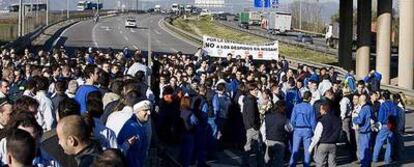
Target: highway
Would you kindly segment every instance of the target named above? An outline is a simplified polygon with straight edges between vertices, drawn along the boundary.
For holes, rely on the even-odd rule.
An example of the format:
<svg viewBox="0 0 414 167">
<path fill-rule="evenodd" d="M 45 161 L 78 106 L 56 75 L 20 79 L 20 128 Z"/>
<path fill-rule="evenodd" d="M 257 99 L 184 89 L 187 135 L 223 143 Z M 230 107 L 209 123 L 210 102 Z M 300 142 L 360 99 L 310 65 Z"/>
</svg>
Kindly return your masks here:
<svg viewBox="0 0 414 167">
<path fill-rule="evenodd" d="M 68 28 L 62 33 L 61 38 L 63 38 L 65 47 L 74 48 L 84 47 L 105 48 L 122 49 L 126 47 L 132 50 L 138 49 L 138 48 L 144 51 L 148 51 L 148 43 L 149 35 L 148 37 L 149 30 L 151 37 L 151 46 L 152 50 L 161 53 L 174 53 L 178 51 L 188 54 L 193 54 L 196 50 L 198 46 L 194 46 L 184 40 L 179 39 L 169 33 L 160 24 L 164 16 L 158 15 L 143 14 L 141 15 L 130 15 L 136 18 L 138 26 L 137 28 L 125 28 L 125 18 L 131 16 L 119 16 L 102 19 L 96 24 L 92 21 L 86 21 L 80 22 Z"/>
<path fill-rule="evenodd" d="M 291 40 L 295 40 L 297 37 L 295 36 L 301 33 L 299 32 L 287 32 L 286 35 L 274 35 L 277 37 L 281 39 Z M 314 37 L 313 38 L 314 45 L 322 47 L 327 47 L 326 43 L 324 38 Z M 267 31 L 259 26 L 249 26 L 249 30 L 251 30 L 255 32 L 258 32 L 263 33 Z M 238 26 L 238 22 L 222 21 L 223 23 L 228 24 L 232 26 Z"/>
<path fill-rule="evenodd" d="M 145 14 L 141 15 L 132 15 L 137 18 L 138 28 L 124 28 L 125 16 L 120 16 L 103 19 L 98 23 L 96 24 L 92 21 L 83 21 L 73 25 L 61 33 L 61 36 L 64 46 L 68 48 L 90 47 L 99 48 L 105 48 L 122 49 L 127 46 L 130 49 L 135 49 L 139 48 L 145 51 L 148 49 L 148 31 L 150 31 L 152 48 L 153 52 L 172 53 L 179 51 L 188 54 L 193 54 L 199 46 L 197 46 L 191 42 L 182 39 L 178 36 L 173 34 L 160 23 L 164 16 L 160 15 L 153 15 Z M 410 112 L 406 114 L 406 135 L 404 135 L 406 150 L 402 163 L 407 166 L 411 166 L 414 164 L 414 160 L 409 156 L 414 154 L 414 131 L 413 127 L 414 123 L 414 112 Z M 218 167 L 241 166 L 241 154 L 239 150 L 234 150 L 226 149 L 217 153 L 217 160 L 209 161 L 209 165 Z M 357 164 L 349 162 L 347 156 L 343 152 L 343 146 L 338 146 L 338 166 L 358 166 Z M 170 148 L 172 155 L 177 155 L 177 149 Z M 376 163 L 372 166 L 380 166 L 384 163 Z"/>
</svg>

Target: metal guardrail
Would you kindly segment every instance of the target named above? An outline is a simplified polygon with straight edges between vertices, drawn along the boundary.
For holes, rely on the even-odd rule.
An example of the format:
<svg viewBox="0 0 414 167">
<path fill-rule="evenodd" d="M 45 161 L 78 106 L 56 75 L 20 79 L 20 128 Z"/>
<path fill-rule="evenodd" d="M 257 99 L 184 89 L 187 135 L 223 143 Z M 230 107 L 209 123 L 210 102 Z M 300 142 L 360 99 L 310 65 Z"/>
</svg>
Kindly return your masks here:
<svg viewBox="0 0 414 167">
<path fill-rule="evenodd" d="M 24 47 L 38 36 L 47 28 L 46 26 L 42 26 L 37 28 L 33 31 L 23 36 L 19 37 L 16 39 L 7 43 L 7 44 L 2 46 L 2 48 L 9 48 L 17 46 L 19 46 L 19 48 L 15 48 L 18 50 L 23 48 L 21 47 Z"/>
<path fill-rule="evenodd" d="M 325 37 L 325 34 L 316 32 L 309 31 L 305 30 L 297 29 L 293 29 L 294 31 L 301 32 L 308 34 L 315 35 L 313 36 L 320 37 Z"/>
<path fill-rule="evenodd" d="M 244 29 L 225 22 L 219 21 L 216 22 L 219 23 L 219 24 L 230 28 L 233 29 L 251 34 L 269 39 L 274 40 L 278 40 L 278 41 L 289 45 L 293 45 L 296 46 L 310 50 L 327 54 L 333 56 L 337 57 L 337 51 L 334 49 L 327 47 L 328 46 L 325 47 L 313 45 L 303 43 L 292 40 L 287 39 L 279 38 L 273 35 L 263 32 L 258 32 L 252 31 L 248 29 Z"/>
<path fill-rule="evenodd" d="M 93 17 L 88 16 L 88 17 L 75 18 L 67 20 L 63 20 L 50 24 L 47 26 L 42 26 L 37 28 L 33 31 L 12 41 L 2 46 L 2 48 L 14 48 L 18 51 L 32 44 L 30 43 L 33 41 L 44 32 L 48 28 L 61 23 L 63 22 L 72 21 L 78 21 L 85 20 L 93 18 Z M 104 17 L 108 15 L 113 15 L 113 13 L 112 11 L 108 11 L 101 17 Z"/>
<path fill-rule="evenodd" d="M 294 58 L 289 58 L 285 56 L 286 58 L 292 65 L 291 67 L 298 67 L 299 64 L 305 65 L 316 68 L 330 67 L 334 67 L 336 71 L 337 71 L 339 75 L 338 77 L 343 79 L 345 75 L 346 75 L 348 71 L 342 68 L 342 67 L 324 64 L 316 62 L 310 61 Z M 192 40 L 197 42 L 198 43 L 202 43 L 203 41 L 202 37 L 197 35 L 192 34 L 188 32 L 182 30 L 174 26 L 170 23 L 164 20 L 163 24 L 171 30 L 178 34 L 183 35 L 187 38 L 192 38 Z M 391 85 L 387 85 L 381 84 L 381 88 L 384 89 L 391 91 L 389 92 L 396 93 L 403 92 L 406 96 L 410 98 L 414 98 L 414 90 L 411 89 L 407 89 L 396 86 Z M 414 109 L 414 105 L 409 105 L 411 106 L 406 106 L 410 109 Z"/>
<path fill-rule="evenodd" d="M 67 21 L 74 21 L 62 27 L 55 31 L 51 38 L 46 41 L 45 42 L 45 47 L 46 45 L 45 51 L 50 52 L 51 52 L 53 48 L 56 48 L 56 46 L 61 39 L 62 41 L 62 39 L 61 35 L 64 30 L 81 21 L 88 20 L 92 18 L 94 17 L 88 17 L 84 18 L 81 18 L 70 20 Z M 104 19 L 112 17 L 117 15 L 117 13 L 109 13 L 108 11 L 107 15 L 106 15 L 100 17 L 101 20 Z"/>
</svg>

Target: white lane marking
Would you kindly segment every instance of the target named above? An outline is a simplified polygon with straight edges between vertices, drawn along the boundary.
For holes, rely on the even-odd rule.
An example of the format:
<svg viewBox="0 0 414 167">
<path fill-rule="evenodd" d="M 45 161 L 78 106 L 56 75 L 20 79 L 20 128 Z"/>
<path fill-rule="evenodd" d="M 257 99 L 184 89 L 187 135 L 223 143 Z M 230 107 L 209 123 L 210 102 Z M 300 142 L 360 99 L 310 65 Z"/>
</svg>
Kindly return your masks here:
<svg viewBox="0 0 414 167">
<path fill-rule="evenodd" d="M 125 40 L 129 41 L 127 40 L 129 40 L 128 37 L 125 36 L 125 38 L 124 36 Z"/>
<path fill-rule="evenodd" d="M 81 21 L 78 22 L 65 29 L 60 35 L 57 39 L 56 38 L 52 45 L 52 48 L 53 46 L 54 48 L 57 43 L 64 35 L 68 30 L 81 23 Z"/>
<path fill-rule="evenodd" d="M 194 43 L 187 40 L 183 39 L 184 38 L 177 35 L 173 32 L 172 32 L 163 26 L 161 22 L 164 20 L 162 19 L 160 19 L 158 23 L 158 26 L 166 32 L 178 39 L 187 43 L 188 44 L 197 48 L 201 46 L 199 45 Z"/>
<path fill-rule="evenodd" d="M 135 45 L 132 46 L 136 49 L 140 49 Z"/>
<path fill-rule="evenodd" d="M 92 30 L 92 40 L 94 44 L 95 47 L 98 48 L 99 48 L 99 46 L 97 42 L 95 34 L 96 30 L 96 28 L 99 23 L 97 24 L 95 24 Z"/>
<path fill-rule="evenodd" d="M 135 33 L 136 31 L 132 29 L 131 28 L 131 32 Z"/>
<path fill-rule="evenodd" d="M 174 52 L 178 52 L 178 50 L 174 48 L 169 48 Z"/>
<path fill-rule="evenodd" d="M 154 32 L 159 35 L 162 35 L 161 32 L 157 31 L 159 30 L 154 29 Z"/>
</svg>

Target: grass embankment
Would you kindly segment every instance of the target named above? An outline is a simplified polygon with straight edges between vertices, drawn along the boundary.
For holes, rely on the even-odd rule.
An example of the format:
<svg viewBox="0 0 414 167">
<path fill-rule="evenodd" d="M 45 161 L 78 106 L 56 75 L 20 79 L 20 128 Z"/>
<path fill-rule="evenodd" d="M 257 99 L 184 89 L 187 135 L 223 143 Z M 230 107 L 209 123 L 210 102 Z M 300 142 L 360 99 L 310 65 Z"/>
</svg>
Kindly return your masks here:
<svg viewBox="0 0 414 167">
<path fill-rule="evenodd" d="M 237 31 L 227 27 L 218 24 L 213 21 L 211 21 L 211 17 L 202 17 L 198 18 L 196 17 L 192 17 L 185 20 L 182 18 L 177 19 L 173 21 L 173 25 L 181 29 L 191 33 L 196 34 L 200 36 L 205 35 L 239 42 L 246 43 L 255 44 L 269 42 L 269 40 L 265 38 L 259 36 L 253 35 L 243 32 Z M 328 64 L 337 64 L 337 59 L 331 56 L 327 56 L 322 53 L 309 50 L 298 47 L 285 44 L 279 43 L 280 50 L 280 54 L 289 57 L 301 59 L 311 61 Z"/>
<path fill-rule="evenodd" d="M 13 24 L 0 24 L 0 42 L 2 43 L 7 41 L 14 40 L 16 38 L 17 34 L 18 33 L 13 31 L 17 31 L 17 26 Z"/>
</svg>

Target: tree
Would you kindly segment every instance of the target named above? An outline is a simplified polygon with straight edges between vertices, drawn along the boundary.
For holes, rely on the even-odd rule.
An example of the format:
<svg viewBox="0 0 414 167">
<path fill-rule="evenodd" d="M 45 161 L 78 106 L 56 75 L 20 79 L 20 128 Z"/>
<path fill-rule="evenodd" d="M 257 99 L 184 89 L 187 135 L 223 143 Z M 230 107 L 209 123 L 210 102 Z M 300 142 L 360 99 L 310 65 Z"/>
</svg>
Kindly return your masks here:
<svg viewBox="0 0 414 167">
<path fill-rule="evenodd" d="M 324 28 L 324 27 L 321 15 L 321 11 L 322 9 L 320 4 L 314 2 L 296 1 L 290 4 L 290 8 L 292 16 L 292 24 L 293 28 L 295 28 L 299 29 L 300 21 L 299 16 L 300 18 L 300 13 L 302 13 L 301 19 L 302 25 L 302 29 L 304 30 L 318 32 L 322 32 Z M 299 10 L 302 8 L 302 11 Z"/>
</svg>

